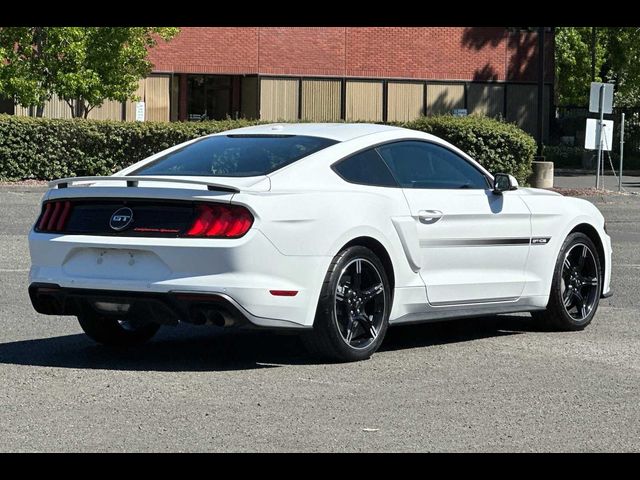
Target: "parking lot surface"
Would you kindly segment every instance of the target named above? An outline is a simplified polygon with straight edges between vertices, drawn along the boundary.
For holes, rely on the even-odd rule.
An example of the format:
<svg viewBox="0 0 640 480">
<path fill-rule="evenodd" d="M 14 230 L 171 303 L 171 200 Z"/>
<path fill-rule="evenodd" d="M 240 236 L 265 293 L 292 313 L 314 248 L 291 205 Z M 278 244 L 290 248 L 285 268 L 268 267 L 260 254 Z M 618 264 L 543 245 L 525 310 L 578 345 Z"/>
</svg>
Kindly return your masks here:
<svg viewBox="0 0 640 480">
<path fill-rule="evenodd" d="M 33 311 L 26 292 L 29 257 L 26 236 L 36 218 L 43 187 L 3 186 L 0 195 L 0 451 L 473 451 L 640 451 L 640 304 L 638 293 L 640 274 L 640 197 L 611 195 L 590 198 L 605 214 L 614 249 L 612 285 L 615 295 L 603 301 L 594 322 L 583 332 L 561 333 L 540 331 L 526 314 L 391 328 L 381 350 L 368 361 L 349 364 L 320 364 L 310 360 L 294 336 L 226 331 L 212 327 L 164 327 L 151 343 L 134 350 L 116 351 L 95 344 L 83 335 L 75 318 L 44 316 Z"/>
</svg>

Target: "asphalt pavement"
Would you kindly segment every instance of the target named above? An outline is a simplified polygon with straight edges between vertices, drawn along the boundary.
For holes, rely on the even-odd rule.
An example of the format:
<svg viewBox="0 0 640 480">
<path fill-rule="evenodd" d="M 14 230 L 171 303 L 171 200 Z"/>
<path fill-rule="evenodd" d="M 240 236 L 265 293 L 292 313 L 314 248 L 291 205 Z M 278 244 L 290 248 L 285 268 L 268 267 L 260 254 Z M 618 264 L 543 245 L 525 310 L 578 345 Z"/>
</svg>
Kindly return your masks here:
<svg viewBox="0 0 640 480">
<path fill-rule="evenodd" d="M 27 295 L 28 251 L 26 235 L 36 217 L 43 188 L 0 186 L 0 451 L 232 451 L 259 452 L 504 451 L 640 451 L 640 303 L 637 296 L 640 273 L 640 196 L 605 195 L 590 198 L 605 215 L 614 246 L 612 298 L 603 300 L 592 324 L 583 332 L 561 333 L 540 331 L 527 314 L 391 328 L 381 350 L 368 361 L 348 364 L 326 364 L 311 362 L 295 336 L 225 331 L 212 327 L 164 327 L 151 343 L 131 351 L 117 351 L 96 345 L 83 335 L 74 317 L 41 316 L 32 309 Z"/>
<path fill-rule="evenodd" d="M 555 171 L 554 182 L 554 187 L 575 189 L 590 188 L 595 188 L 596 177 L 594 171 L 560 169 Z M 640 172 L 631 172 L 634 174 L 622 174 L 622 182 L 619 181 L 619 177 L 613 174 L 608 170 L 605 175 L 601 177 L 600 188 L 606 190 L 616 192 L 620 191 L 624 193 L 636 194 L 640 194 Z"/>
</svg>

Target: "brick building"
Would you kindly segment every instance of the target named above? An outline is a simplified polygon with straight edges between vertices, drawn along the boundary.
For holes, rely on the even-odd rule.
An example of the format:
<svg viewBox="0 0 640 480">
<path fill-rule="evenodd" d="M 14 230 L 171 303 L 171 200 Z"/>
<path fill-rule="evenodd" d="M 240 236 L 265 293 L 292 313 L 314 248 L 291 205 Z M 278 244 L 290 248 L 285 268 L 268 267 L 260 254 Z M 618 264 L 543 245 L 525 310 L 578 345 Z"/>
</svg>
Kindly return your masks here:
<svg viewBox="0 0 640 480">
<path fill-rule="evenodd" d="M 515 122 L 531 133 L 535 132 L 537 105 L 537 33 L 497 27 L 184 27 L 178 36 L 168 43 L 161 42 L 150 54 L 154 74 L 140 82 L 138 94 L 145 102 L 146 120 L 183 121 L 243 117 L 268 120 L 359 121 L 402 121 L 424 114 L 448 113 L 456 109 L 466 109 L 469 114 L 478 113 L 502 117 Z M 91 112 L 91 118 L 135 119 L 135 103 L 106 102 L 102 107 Z M 545 109 L 549 109 L 553 96 L 553 35 L 546 35 Z M 66 105 L 52 101 L 45 111 L 46 116 L 69 116 Z M 28 110 L 17 107 L 16 114 L 28 114 Z"/>
</svg>

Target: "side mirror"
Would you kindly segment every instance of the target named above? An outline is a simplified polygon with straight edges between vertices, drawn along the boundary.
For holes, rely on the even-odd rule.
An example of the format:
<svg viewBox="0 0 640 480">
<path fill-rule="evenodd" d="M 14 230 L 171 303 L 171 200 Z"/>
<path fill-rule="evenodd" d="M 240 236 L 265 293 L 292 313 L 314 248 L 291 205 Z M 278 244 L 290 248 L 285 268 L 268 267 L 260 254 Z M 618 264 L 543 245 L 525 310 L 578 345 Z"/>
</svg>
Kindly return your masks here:
<svg viewBox="0 0 640 480">
<path fill-rule="evenodd" d="M 497 173 L 494 177 L 493 192 L 496 194 L 502 194 L 502 192 L 507 191 L 515 190 L 519 187 L 517 180 L 511 175 L 503 173 Z"/>
</svg>

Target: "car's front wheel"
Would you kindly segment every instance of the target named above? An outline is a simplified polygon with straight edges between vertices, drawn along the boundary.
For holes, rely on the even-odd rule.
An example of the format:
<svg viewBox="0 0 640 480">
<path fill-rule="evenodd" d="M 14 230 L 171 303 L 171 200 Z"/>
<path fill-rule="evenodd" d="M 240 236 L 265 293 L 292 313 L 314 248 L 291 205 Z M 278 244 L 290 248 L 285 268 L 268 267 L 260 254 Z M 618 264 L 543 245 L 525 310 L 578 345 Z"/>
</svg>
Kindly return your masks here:
<svg viewBox="0 0 640 480">
<path fill-rule="evenodd" d="M 85 333 L 93 340 L 104 345 L 119 347 L 133 346 L 144 343 L 154 336 L 161 325 L 154 323 L 142 323 L 129 320 L 121 320 L 101 315 L 93 311 L 84 311 L 78 318 L 79 323 Z"/>
<path fill-rule="evenodd" d="M 582 233 L 577 232 L 569 235 L 562 246 L 555 267 L 549 301 L 546 310 L 539 312 L 532 312 L 532 317 L 542 324 L 558 330 L 582 330 L 592 321 L 597 309 L 602 288 L 601 261 L 596 247 L 590 238 Z"/>
<path fill-rule="evenodd" d="M 353 246 L 341 251 L 333 260 L 326 275 L 319 301 L 313 331 L 303 336 L 303 341 L 310 352 L 335 361 L 356 361 L 368 358 L 380 347 L 386 333 L 391 305 L 390 285 L 384 267 L 378 257 L 370 250 L 361 246 Z"/>
</svg>

